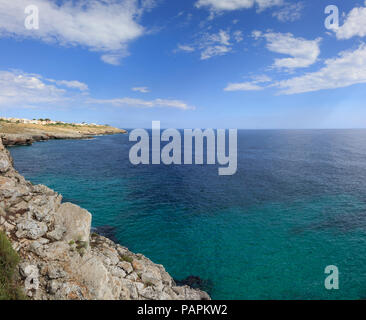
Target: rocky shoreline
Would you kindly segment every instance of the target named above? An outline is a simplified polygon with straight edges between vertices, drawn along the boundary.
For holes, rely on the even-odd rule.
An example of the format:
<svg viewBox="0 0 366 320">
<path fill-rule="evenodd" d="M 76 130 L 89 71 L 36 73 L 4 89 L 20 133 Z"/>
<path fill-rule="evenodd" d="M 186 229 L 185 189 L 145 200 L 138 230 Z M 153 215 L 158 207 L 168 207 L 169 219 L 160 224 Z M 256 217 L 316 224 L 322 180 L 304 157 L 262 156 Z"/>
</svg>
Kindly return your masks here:
<svg viewBox="0 0 366 320">
<path fill-rule="evenodd" d="M 89 133 L 91 134 L 76 133 L 78 132 L 72 133 L 48 133 L 41 132 L 37 133 L 29 134 L 31 133 L 24 134 L 0 133 L 0 138 L 2 141 L 4 146 L 12 146 L 31 145 L 35 142 L 62 139 L 89 139 L 95 136 L 97 134 Z M 107 135 L 116 134 L 112 131 L 106 131 L 101 134 L 97 135 Z M 126 131 L 120 133 L 128 133 Z"/>
<path fill-rule="evenodd" d="M 71 203 L 62 203 L 62 196 L 44 185 L 34 185 L 28 181 L 14 169 L 10 153 L 4 146 L 28 144 L 38 141 L 62 138 L 55 136 L 32 137 L 21 135 L 21 137 L 2 134 L 0 140 L 0 230 L 5 232 L 21 259 L 17 280 L 19 285 L 30 299 L 39 300 L 153 300 L 210 300 L 209 296 L 206 292 L 186 286 L 178 286 L 162 265 L 155 264 L 143 255 L 134 253 L 106 238 L 90 231 L 92 217 L 89 212 Z M 63 138 L 78 139 L 75 137 L 61 137 Z"/>
</svg>

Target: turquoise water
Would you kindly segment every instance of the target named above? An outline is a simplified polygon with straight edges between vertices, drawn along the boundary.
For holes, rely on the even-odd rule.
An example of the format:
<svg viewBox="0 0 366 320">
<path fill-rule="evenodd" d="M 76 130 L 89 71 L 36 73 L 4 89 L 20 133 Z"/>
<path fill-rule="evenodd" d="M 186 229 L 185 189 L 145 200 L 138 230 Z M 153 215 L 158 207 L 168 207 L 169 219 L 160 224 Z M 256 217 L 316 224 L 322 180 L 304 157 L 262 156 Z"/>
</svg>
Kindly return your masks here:
<svg viewBox="0 0 366 320">
<path fill-rule="evenodd" d="M 235 176 L 219 177 L 216 166 L 132 166 L 127 158 L 131 144 L 127 135 L 99 137 L 93 140 L 71 140 L 37 143 L 30 147 L 10 148 L 17 169 L 31 182 L 44 184 L 63 194 L 64 200 L 73 202 L 89 210 L 93 215 L 93 226 L 110 226 L 115 228 L 115 238 L 133 251 L 143 253 L 157 263 L 163 264 L 174 278 L 181 279 L 194 275 L 209 281 L 211 297 L 217 299 L 366 299 L 366 130 L 308 130 L 304 131 L 240 131 L 238 137 L 238 172 Z M 340 290 L 327 291 L 324 286 L 324 268 L 329 265 L 337 265 L 340 272 Z"/>
</svg>

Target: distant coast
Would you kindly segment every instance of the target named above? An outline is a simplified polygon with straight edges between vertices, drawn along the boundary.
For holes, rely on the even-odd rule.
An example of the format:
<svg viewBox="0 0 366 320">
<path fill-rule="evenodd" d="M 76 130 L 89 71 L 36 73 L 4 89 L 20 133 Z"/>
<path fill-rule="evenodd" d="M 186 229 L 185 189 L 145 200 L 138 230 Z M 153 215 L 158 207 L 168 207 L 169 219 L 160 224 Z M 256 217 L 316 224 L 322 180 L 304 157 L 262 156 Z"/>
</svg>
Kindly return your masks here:
<svg viewBox="0 0 366 320">
<path fill-rule="evenodd" d="M 47 119 L 32 120 L 11 118 L 0 118 L 0 137 L 4 145 L 5 146 L 30 145 L 34 142 L 39 141 L 45 141 L 55 139 L 87 139 L 99 135 L 126 134 L 127 130 L 120 129 L 106 125 L 102 125 L 82 123 L 67 123 L 59 121 L 54 121 Z"/>
</svg>

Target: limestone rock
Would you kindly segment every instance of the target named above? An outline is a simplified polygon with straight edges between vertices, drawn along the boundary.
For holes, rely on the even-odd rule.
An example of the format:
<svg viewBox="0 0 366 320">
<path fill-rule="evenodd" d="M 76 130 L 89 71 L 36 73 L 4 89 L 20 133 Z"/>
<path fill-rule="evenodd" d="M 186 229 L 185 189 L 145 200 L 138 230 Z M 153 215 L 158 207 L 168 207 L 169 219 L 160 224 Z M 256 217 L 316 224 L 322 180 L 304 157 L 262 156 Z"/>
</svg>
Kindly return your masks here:
<svg viewBox="0 0 366 320">
<path fill-rule="evenodd" d="M 47 231 L 47 227 L 45 223 L 41 222 L 38 222 L 31 219 L 22 219 L 17 225 L 17 229 L 16 236 L 19 238 L 27 238 L 35 240 L 40 238 L 44 235 L 45 235 Z"/>
<path fill-rule="evenodd" d="M 26 134 L 7 134 L 2 136 L 3 143 L 8 146 L 23 145 L 31 145 L 33 142 L 33 140 L 31 136 Z"/>
<path fill-rule="evenodd" d="M 4 173 L 8 171 L 10 169 L 11 165 L 11 164 L 7 156 L 3 154 L 0 154 L 0 173 Z"/>
<path fill-rule="evenodd" d="M 55 223 L 63 226 L 66 230 L 63 240 L 66 241 L 82 241 L 89 242 L 90 231 L 91 225 L 91 215 L 88 211 L 77 206 L 71 203 L 63 203 L 60 207 L 55 214 Z"/>
<path fill-rule="evenodd" d="M 66 228 L 63 226 L 57 225 L 53 231 L 47 233 L 47 238 L 53 241 L 57 241 L 61 240 L 63 236 L 66 231 Z"/>
<path fill-rule="evenodd" d="M 129 274 L 133 272 L 133 268 L 131 264 L 130 263 L 126 261 L 123 261 L 119 263 L 118 266 L 122 268 L 127 274 Z"/>
<path fill-rule="evenodd" d="M 100 260 L 92 256 L 91 258 L 84 262 L 84 260 L 82 265 L 78 266 L 79 269 L 75 271 L 78 276 L 86 286 L 92 289 L 92 295 L 95 296 L 95 299 L 102 300 L 115 300 L 117 297 L 113 295 L 111 283 L 112 283 L 112 276 Z"/>
</svg>

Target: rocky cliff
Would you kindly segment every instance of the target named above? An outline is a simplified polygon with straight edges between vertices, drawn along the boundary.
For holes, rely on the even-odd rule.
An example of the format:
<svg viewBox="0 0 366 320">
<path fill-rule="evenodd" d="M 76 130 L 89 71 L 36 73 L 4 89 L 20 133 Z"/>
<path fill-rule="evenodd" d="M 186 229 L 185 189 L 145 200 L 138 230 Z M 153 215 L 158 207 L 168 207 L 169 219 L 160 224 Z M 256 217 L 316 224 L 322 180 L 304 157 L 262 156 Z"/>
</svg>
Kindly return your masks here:
<svg viewBox="0 0 366 320">
<path fill-rule="evenodd" d="M 127 131 L 109 126 L 77 125 L 66 124 L 58 125 L 42 125 L 18 123 L 11 123 L 3 121 L 0 121 L 0 138 L 5 146 L 24 145 L 30 145 L 34 142 L 39 141 L 43 141 L 55 139 L 86 139 L 98 135 L 119 134 L 127 133 Z"/>
<path fill-rule="evenodd" d="M 62 139 L 89 139 L 97 135 L 101 135 L 116 134 L 111 131 L 105 131 L 101 133 L 91 133 L 85 134 L 87 133 L 69 132 L 52 132 L 34 131 L 36 132 L 16 133 L 0 133 L 0 138 L 4 146 L 11 146 L 30 145 L 35 142 L 42 141 Z M 120 133 L 126 133 L 126 131 L 121 131 Z"/>
<path fill-rule="evenodd" d="M 4 146 L 0 137 L 0 229 L 6 233 L 21 258 L 18 279 L 19 285 L 23 287 L 28 297 L 38 300 L 55 299 L 72 299 L 79 300 L 83 299 L 134 300 L 206 300 L 211 298 L 205 292 L 193 289 L 187 286 L 177 286 L 172 278 L 165 270 L 163 266 L 154 263 L 141 254 L 136 254 L 104 237 L 90 232 L 92 216 L 89 212 L 71 203 L 62 203 L 62 196 L 43 185 L 33 185 L 17 172 L 13 167 L 11 156 Z"/>
</svg>

